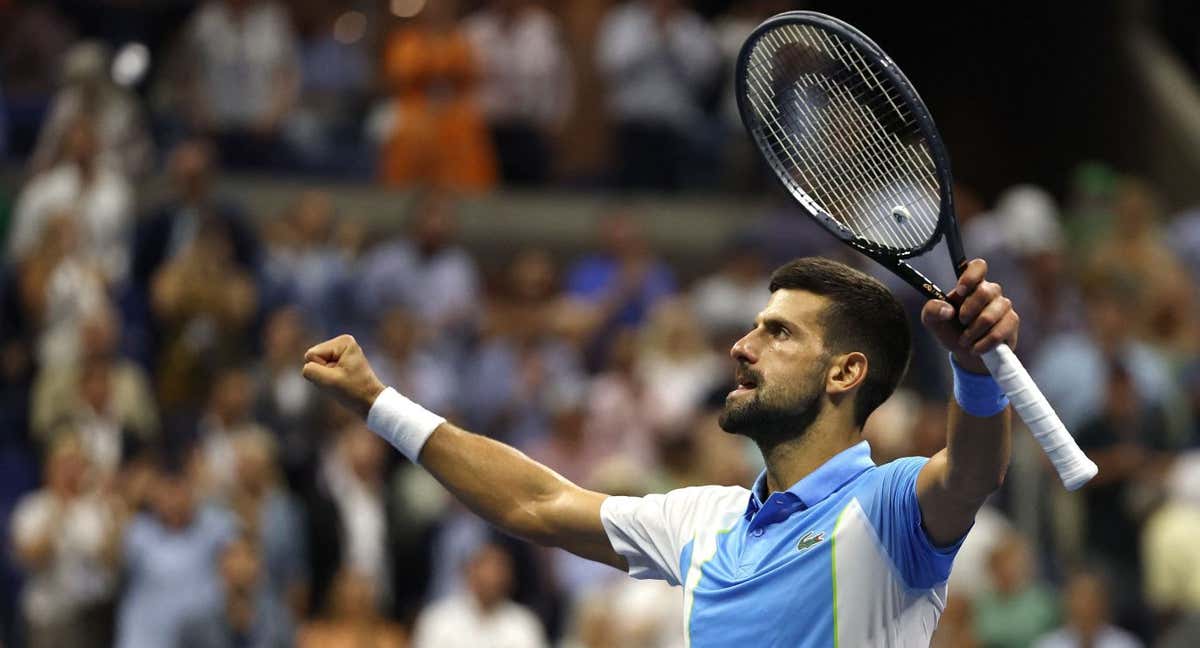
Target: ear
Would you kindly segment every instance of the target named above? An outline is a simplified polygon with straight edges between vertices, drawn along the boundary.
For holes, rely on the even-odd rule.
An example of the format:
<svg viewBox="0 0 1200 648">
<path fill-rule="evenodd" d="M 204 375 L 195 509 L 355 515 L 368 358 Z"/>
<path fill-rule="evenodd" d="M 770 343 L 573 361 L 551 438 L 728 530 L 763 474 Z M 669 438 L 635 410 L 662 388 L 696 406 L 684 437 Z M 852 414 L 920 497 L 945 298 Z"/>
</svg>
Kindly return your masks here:
<svg viewBox="0 0 1200 648">
<path fill-rule="evenodd" d="M 831 359 L 827 374 L 826 391 L 830 396 L 834 396 L 851 392 L 859 387 L 866 379 L 868 368 L 868 359 L 862 352 L 856 351 L 835 356 Z"/>
</svg>

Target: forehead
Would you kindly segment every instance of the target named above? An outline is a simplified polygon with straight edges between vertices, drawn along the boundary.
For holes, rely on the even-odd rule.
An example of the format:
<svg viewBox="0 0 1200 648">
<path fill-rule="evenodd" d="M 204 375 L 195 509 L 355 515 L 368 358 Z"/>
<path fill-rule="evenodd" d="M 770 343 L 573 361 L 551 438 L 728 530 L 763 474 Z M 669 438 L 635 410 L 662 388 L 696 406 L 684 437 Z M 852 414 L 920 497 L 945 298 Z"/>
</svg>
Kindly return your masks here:
<svg viewBox="0 0 1200 648">
<path fill-rule="evenodd" d="M 816 327 L 829 304 L 829 298 L 803 290 L 781 289 L 772 293 L 766 306 L 757 316 L 762 319 L 775 318 L 808 327 Z"/>
</svg>

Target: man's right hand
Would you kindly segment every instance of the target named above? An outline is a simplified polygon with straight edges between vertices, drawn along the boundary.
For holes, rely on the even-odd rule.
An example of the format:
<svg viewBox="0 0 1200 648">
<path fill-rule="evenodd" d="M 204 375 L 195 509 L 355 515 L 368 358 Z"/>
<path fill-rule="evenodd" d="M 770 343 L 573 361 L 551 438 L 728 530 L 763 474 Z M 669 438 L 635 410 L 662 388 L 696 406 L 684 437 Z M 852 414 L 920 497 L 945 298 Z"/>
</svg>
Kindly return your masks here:
<svg viewBox="0 0 1200 648">
<path fill-rule="evenodd" d="M 305 363 L 302 370 L 303 376 L 365 419 L 375 400 L 386 388 L 371 368 L 361 348 L 352 336 L 345 334 L 313 346 L 305 354 Z"/>
</svg>

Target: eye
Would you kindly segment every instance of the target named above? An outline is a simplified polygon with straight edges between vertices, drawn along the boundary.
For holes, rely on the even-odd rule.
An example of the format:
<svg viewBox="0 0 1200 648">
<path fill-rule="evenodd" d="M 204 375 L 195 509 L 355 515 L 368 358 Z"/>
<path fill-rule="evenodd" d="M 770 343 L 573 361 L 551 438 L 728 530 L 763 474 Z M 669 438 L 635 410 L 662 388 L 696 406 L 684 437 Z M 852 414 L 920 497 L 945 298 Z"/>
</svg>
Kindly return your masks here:
<svg viewBox="0 0 1200 648">
<path fill-rule="evenodd" d="M 786 339 L 790 338 L 790 331 L 783 325 L 776 323 L 770 323 L 767 327 L 771 336 L 780 339 Z"/>
</svg>

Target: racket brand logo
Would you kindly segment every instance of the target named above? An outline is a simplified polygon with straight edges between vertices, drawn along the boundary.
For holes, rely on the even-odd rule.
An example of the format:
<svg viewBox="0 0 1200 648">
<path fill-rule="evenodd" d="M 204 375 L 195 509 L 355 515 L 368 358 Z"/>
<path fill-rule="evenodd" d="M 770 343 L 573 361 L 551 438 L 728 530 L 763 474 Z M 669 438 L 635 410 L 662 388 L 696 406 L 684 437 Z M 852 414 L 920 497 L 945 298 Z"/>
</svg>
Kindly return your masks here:
<svg viewBox="0 0 1200 648">
<path fill-rule="evenodd" d="M 814 546 L 824 540 L 825 536 L 824 532 L 806 532 L 799 540 L 797 544 L 797 550 L 802 552 Z"/>
</svg>

